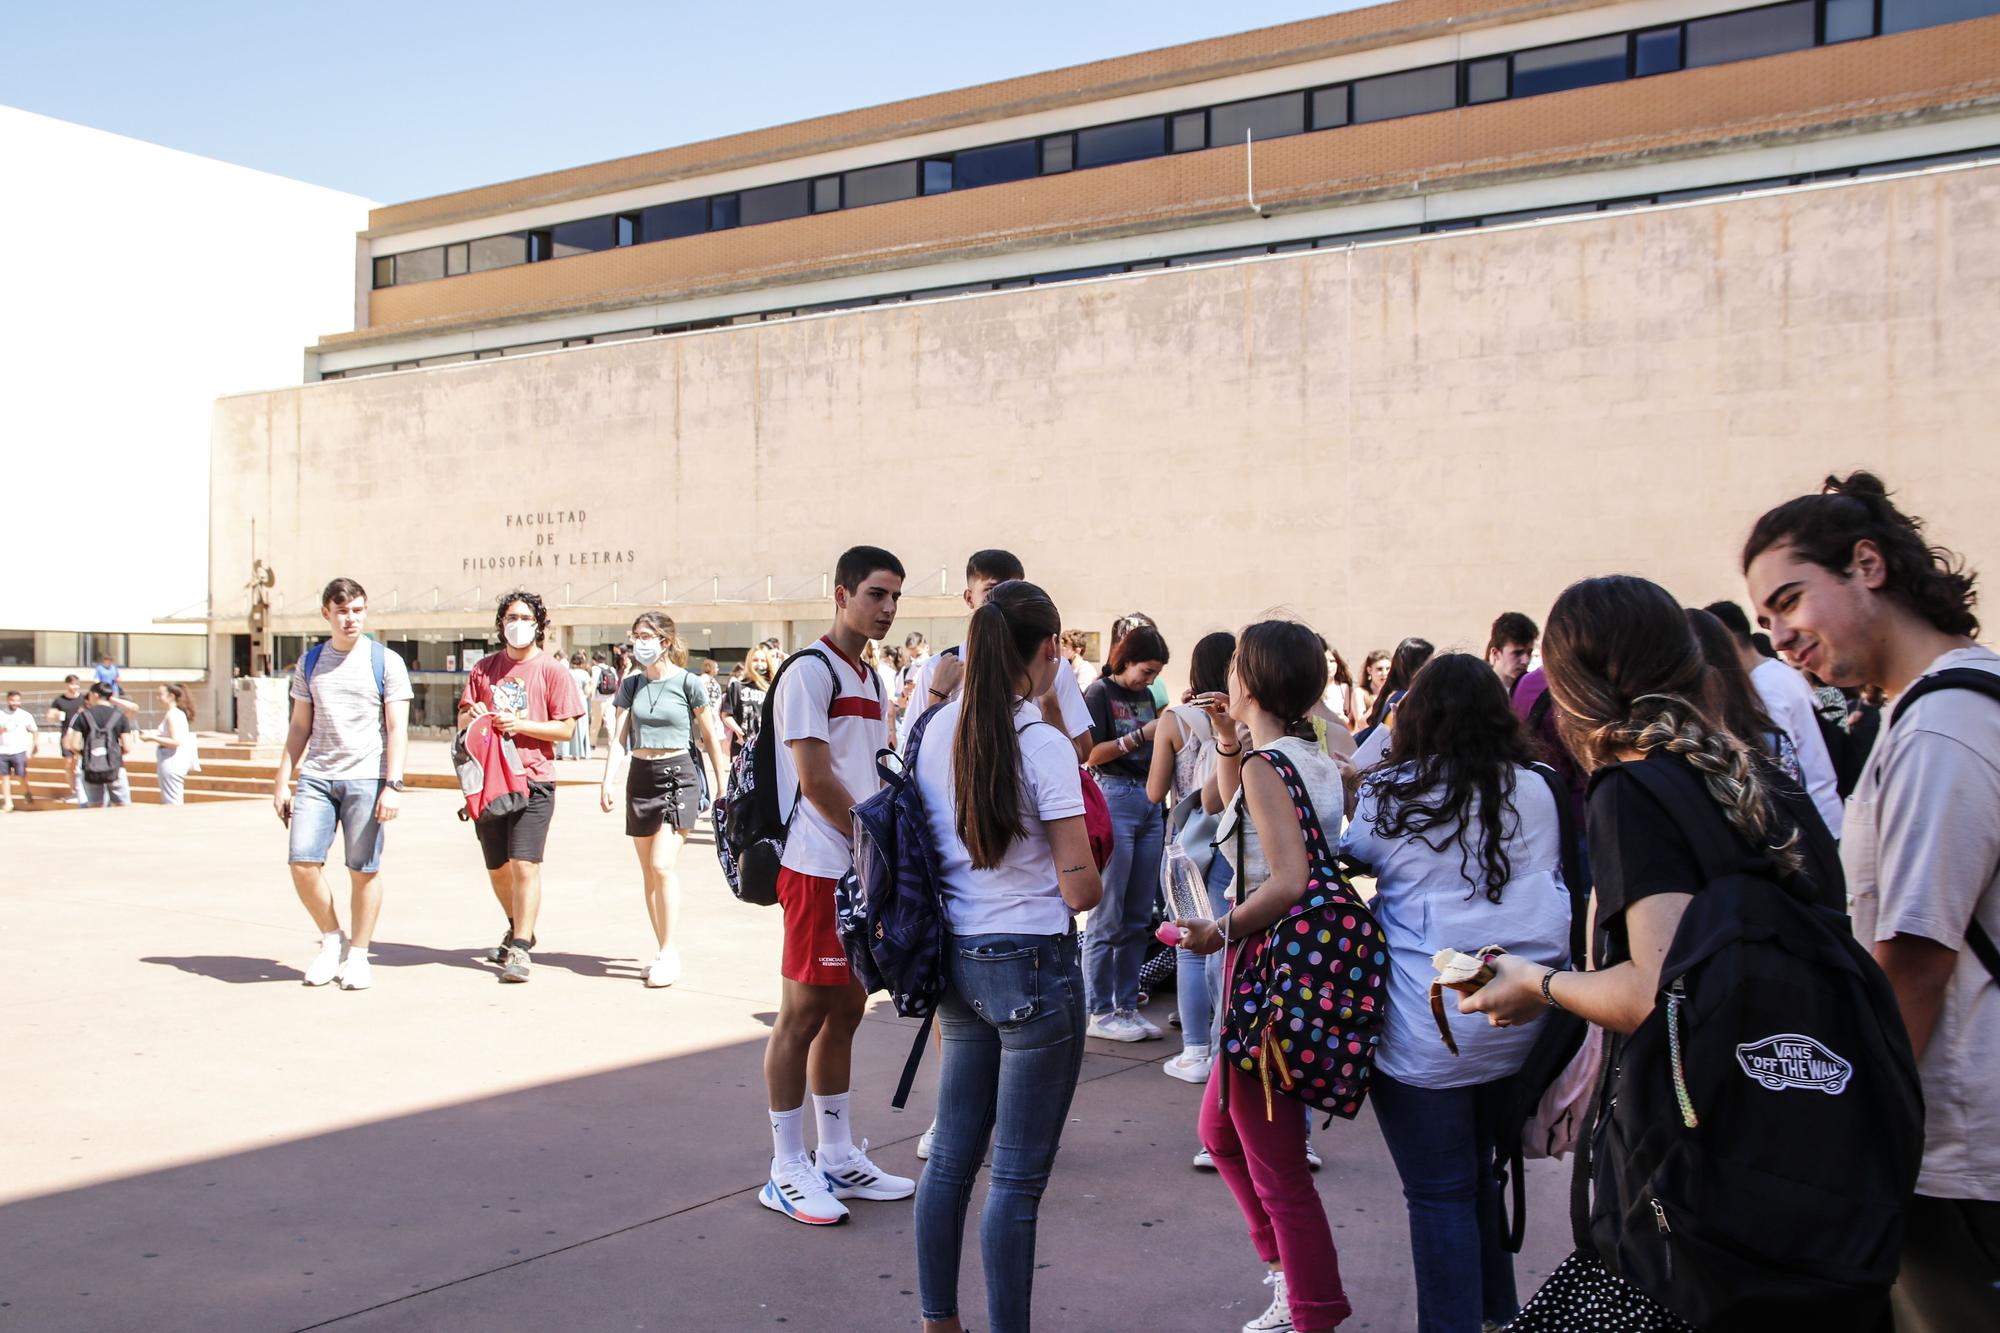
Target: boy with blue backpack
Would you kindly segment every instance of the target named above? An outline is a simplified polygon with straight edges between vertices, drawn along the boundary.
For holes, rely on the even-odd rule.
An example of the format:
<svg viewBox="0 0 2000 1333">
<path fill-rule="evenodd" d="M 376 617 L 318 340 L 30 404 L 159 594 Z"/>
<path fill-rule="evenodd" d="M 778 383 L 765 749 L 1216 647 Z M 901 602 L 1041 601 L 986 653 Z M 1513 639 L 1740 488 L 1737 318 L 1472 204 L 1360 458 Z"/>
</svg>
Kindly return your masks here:
<svg viewBox="0 0 2000 1333">
<path fill-rule="evenodd" d="M 321 951 L 305 971 L 304 984 L 315 987 L 337 979 L 343 990 L 366 989 L 372 981 L 368 951 L 381 904 L 379 873 L 386 825 L 399 815 L 412 685 L 401 657 L 364 633 L 368 594 L 354 579 L 335 578 L 322 591 L 322 613 L 332 637 L 310 648 L 292 674 L 289 696 L 293 703 L 289 734 L 273 780 L 272 805 L 290 833 L 288 857 L 295 891 L 321 933 Z M 351 880 L 351 934 L 343 935 L 323 868 L 337 828 L 344 834 L 345 859 Z"/>
</svg>

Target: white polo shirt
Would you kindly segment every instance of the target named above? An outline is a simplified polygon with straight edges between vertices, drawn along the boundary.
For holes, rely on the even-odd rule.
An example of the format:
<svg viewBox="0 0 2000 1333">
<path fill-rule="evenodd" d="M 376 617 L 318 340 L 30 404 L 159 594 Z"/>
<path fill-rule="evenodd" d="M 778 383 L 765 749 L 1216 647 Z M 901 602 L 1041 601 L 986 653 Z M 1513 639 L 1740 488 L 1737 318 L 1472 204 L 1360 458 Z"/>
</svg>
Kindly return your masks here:
<svg viewBox="0 0 2000 1333">
<path fill-rule="evenodd" d="M 878 676 L 823 636 L 812 646 L 833 667 L 831 672 L 818 661 L 802 661 L 786 670 L 775 694 L 773 724 L 777 730 L 776 761 L 780 814 L 791 821 L 780 865 L 797 873 L 822 878 L 839 878 L 852 867 L 850 840 L 809 801 L 801 799 L 796 766 L 789 742 L 814 738 L 828 744 L 834 775 L 857 804 L 878 790 L 877 755 L 888 743 L 888 729 Z"/>
</svg>

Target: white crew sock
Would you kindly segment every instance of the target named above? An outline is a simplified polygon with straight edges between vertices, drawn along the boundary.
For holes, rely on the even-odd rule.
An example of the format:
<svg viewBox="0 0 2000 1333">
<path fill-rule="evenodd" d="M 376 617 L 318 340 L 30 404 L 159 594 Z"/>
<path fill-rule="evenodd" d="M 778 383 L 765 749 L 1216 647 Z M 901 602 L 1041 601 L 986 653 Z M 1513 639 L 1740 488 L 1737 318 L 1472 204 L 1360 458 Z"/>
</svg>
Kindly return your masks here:
<svg viewBox="0 0 2000 1333">
<path fill-rule="evenodd" d="M 774 1146 L 774 1157 L 780 1161 L 792 1157 L 805 1155 L 806 1151 L 803 1135 L 803 1105 L 787 1111 L 773 1110 L 769 1112 Z"/>
<path fill-rule="evenodd" d="M 341 950 L 344 942 L 344 934 L 337 928 L 335 931 L 323 933 L 322 942 L 323 949 Z"/>
<path fill-rule="evenodd" d="M 843 1162 L 853 1154 L 854 1146 L 849 1117 L 849 1093 L 843 1093 L 830 1095 L 813 1095 L 817 1121 L 818 1155 L 821 1161 Z"/>
<path fill-rule="evenodd" d="M 346 957 L 350 959 L 359 958 L 366 961 L 369 956 L 369 947 L 350 944 L 346 951 Z"/>
</svg>

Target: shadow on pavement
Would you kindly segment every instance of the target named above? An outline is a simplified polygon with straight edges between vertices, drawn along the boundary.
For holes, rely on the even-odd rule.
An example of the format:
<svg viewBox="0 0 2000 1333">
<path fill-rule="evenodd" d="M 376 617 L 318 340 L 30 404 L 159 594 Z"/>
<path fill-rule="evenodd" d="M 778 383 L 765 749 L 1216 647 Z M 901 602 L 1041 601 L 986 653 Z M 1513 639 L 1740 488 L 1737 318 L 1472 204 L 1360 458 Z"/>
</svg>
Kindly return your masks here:
<svg viewBox="0 0 2000 1333">
<path fill-rule="evenodd" d="M 228 955 L 200 955 L 183 957 L 142 957 L 143 963 L 173 967 L 186 973 L 232 984 L 282 982 L 303 983 L 303 972 L 297 968 L 270 960 Z M 480 958 L 478 949 L 456 951 L 377 940 L 371 947 L 371 962 L 378 967 L 448 966 L 498 975 L 496 966 Z M 532 955 L 534 967 L 556 967 L 587 978 L 639 979 L 645 969 L 637 960 L 539 950 Z"/>
</svg>

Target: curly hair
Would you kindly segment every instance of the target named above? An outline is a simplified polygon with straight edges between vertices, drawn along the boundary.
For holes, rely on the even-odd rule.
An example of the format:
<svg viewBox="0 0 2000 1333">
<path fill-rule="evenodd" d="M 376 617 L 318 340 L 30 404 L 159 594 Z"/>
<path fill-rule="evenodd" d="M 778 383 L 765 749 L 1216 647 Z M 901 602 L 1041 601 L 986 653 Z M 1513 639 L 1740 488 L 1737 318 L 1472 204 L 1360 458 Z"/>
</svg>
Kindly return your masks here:
<svg viewBox="0 0 2000 1333">
<path fill-rule="evenodd" d="M 548 624 L 548 615 L 542 597 L 524 589 L 513 589 L 497 598 L 494 623 L 496 635 L 505 643 L 505 619 L 508 608 L 516 602 L 525 604 L 534 615 L 536 627 L 535 643 L 540 646 L 544 641 Z"/>
<path fill-rule="evenodd" d="M 1886 567 L 1884 590 L 1944 634 L 1978 636 L 1976 577 L 1958 553 L 1928 543 L 1921 518 L 1901 512 L 1893 503 L 1884 483 L 1871 472 L 1857 471 L 1844 478 L 1827 476 L 1819 494 L 1798 497 L 1765 513 L 1755 524 L 1741 554 L 1743 570 L 1768 549 L 1787 544 L 1804 559 L 1843 576 L 1852 570 L 1854 546 L 1865 539 L 1878 547 Z"/>
<path fill-rule="evenodd" d="M 1607 767 L 1625 750 L 1647 755 L 1658 749 L 1681 757 L 1697 771 L 1710 795 L 1751 845 L 1768 851 L 1784 874 L 1803 868 L 1800 832 L 1781 815 L 1751 747 L 1718 724 L 1698 700 L 1705 697 L 1708 665 L 1683 609 L 1663 587 L 1636 576 L 1616 575 L 1578 581 L 1563 592 L 1552 611 L 1543 638 L 1544 668 L 1559 715 L 1558 729 L 1572 754 L 1588 772 Z"/>
<path fill-rule="evenodd" d="M 1460 849 L 1461 871 L 1474 893 L 1482 887 L 1487 900 L 1498 905 L 1513 869 L 1504 842 L 1519 831 L 1519 812 L 1514 808 L 1515 770 L 1532 762 L 1532 752 L 1499 677 L 1484 661 L 1467 653 L 1437 655 L 1417 674 L 1399 707 L 1387 759 L 1367 780 L 1377 800 L 1370 826 L 1384 838 L 1414 837 L 1440 854 L 1455 843 Z M 1474 823 L 1477 827 L 1477 876 L 1472 869 Z"/>
</svg>

